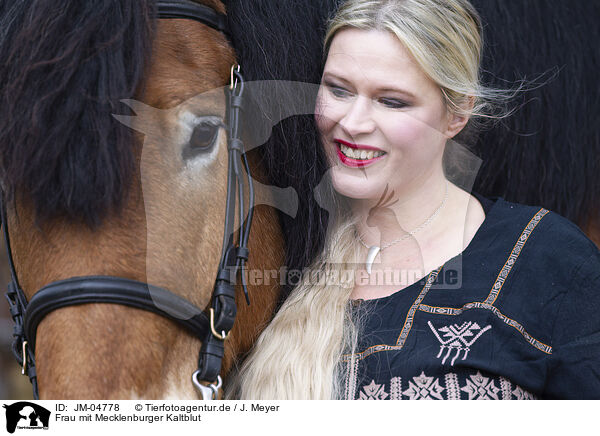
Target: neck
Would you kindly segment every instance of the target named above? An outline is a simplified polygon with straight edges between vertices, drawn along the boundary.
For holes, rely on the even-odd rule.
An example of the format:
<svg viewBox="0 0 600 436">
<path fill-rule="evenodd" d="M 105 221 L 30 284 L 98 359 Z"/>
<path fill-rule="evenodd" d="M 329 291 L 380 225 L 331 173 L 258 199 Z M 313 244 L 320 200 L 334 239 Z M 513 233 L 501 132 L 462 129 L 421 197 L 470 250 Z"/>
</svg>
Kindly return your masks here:
<svg viewBox="0 0 600 436">
<path fill-rule="evenodd" d="M 448 183 L 444 176 L 440 174 L 429 178 L 429 180 L 413 190 L 396 194 L 383 204 L 377 205 L 377 200 L 353 200 L 352 205 L 353 214 L 357 217 L 357 231 L 367 245 L 379 245 L 407 234 L 419 232 L 427 227 L 434 226 L 437 215 L 442 212 L 440 206 L 445 206 L 444 202 L 447 197 Z M 433 217 L 433 221 L 428 222 Z"/>
</svg>

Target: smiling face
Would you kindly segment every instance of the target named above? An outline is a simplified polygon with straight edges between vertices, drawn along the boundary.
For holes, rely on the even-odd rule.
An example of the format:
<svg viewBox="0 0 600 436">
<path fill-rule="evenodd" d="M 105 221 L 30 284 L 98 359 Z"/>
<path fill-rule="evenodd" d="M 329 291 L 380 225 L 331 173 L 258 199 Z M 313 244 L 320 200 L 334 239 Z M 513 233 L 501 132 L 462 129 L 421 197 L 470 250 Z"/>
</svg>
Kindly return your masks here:
<svg viewBox="0 0 600 436">
<path fill-rule="evenodd" d="M 351 29 L 338 31 L 331 44 L 316 105 L 316 117 L 326 152 L 332 166 L 332 182 L 337 192 L 351 198 L 377 201 L 387 185 L 398 196 L 408 195 L 431 180 L 443 178 L 442 157 L 446 140 L 461 131 L 467 119 L 449 112 L 446 108 L 440 88 L 425 74 L 405 47 L 393 34 L 384 31 Z"/>
</svg>

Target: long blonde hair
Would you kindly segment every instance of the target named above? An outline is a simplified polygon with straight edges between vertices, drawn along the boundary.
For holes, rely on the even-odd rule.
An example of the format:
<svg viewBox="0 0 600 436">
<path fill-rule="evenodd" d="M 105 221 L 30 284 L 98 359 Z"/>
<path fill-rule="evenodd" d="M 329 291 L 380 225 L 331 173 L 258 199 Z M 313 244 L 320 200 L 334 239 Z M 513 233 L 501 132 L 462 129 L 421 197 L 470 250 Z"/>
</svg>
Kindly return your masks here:
<svg viewBox="0 0 600 436">
<path fill-rule="evenodd" d="M 334 230 L 329 233 L 323 253 L 304 273 L 301 281 L 292 292 L 260 337 L 232 383 L 228 388 L 228 397 L 243 399 L 334 399 L 340 396 L 342 378 L 339 374 L 338 365 L 343 352 L 353 352 L 357 339 L 357 332 L 350 313 L 349 299 L 354 285 L 354 267 L 358 258 L 354 222 L 347 216 L 334 218 Z"/>
<path fill-rule="evenodd" d="M 355 352 L 360 325 L 351 315 L 349 301 L 354 285 L 354 269 L 358 259 L 359 246 L 353 220 L 345 211 L 349 210 L 338 197 L 337 212 L 333 214 L 333 230 L 329 232 L 322 255 L 313 263 L 259 339 L 228 389 L 230 397 L 245 399 L 333 399 L 342 397 L 343 378 L 340 361 L 342 354 Z M 480 18 L 467 0 L 349 0 L 341 7 L 329 25 L 325 43 L 325 55 L 337 32 L 348 27 L 369 30 L 375 29 L 392 32 L 408 49 L 428 76 L 440 86 L 449 110 L 457 112 L 467 110 L 469 115 L 483 115 L 487 97 L 493 96 L 494 91 L 486 89 L 479 84 L 479 65 L 482 42 Z M 311 280 L 315 276 L 334 277 L 334 280 Z M 465 109 L 464 101 L 469 97 L 476 100 Z"/>
</svg>

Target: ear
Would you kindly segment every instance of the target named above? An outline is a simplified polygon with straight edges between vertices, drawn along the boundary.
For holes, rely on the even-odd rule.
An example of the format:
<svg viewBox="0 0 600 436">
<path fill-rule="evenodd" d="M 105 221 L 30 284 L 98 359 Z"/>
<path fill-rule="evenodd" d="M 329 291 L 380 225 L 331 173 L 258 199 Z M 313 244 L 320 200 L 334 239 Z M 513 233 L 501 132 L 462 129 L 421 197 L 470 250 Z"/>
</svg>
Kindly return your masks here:
<svg viewBox="0 0 600 436">
<path fill-rule="evenodd" d="M 465 126 L 470 118 L 470 114 L 474 106 L 475 99 L 472 96 L 467 98 L 465 102 L 460 107 L 462 110 L 459 112 L 452 110 L 448 110 L 448 123 L 445 135 L 448 139 L 450 139 L 457 135 Z"/>
</svg>

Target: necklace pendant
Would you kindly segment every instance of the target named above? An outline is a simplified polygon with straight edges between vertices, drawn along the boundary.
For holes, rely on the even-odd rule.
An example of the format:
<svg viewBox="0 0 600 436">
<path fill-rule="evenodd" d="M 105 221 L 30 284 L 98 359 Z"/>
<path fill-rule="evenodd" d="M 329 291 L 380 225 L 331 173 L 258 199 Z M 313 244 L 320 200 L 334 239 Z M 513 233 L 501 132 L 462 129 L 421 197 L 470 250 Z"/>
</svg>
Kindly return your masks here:
<svg viewBox="0 0 600 436">
<path fill-rule="evenodd" d="M 380 247 L 378 246 L 370 246 L 369 249 L 365 263 L 366 270 L 369 275 L 371 274 L 372 266 L 373 263 L 376 257 L 380 251 Z"/>
</svg>

